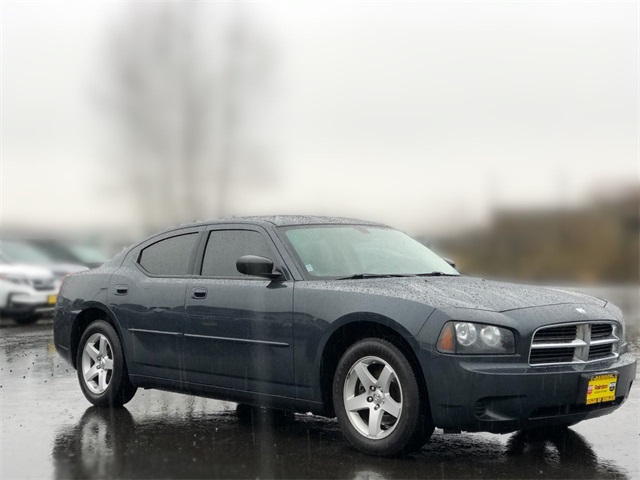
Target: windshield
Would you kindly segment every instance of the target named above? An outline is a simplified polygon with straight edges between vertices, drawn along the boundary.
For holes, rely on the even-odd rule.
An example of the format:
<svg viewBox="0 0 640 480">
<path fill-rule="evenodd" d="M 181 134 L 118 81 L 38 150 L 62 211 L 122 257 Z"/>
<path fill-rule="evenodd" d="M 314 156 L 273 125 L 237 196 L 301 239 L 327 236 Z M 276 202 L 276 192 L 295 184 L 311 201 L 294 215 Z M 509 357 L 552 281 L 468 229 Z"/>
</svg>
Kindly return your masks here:
<svg viewBox="0 0 640 480">
<path fill-rule="evenodd" d="M 308 275 L 315 277 L 346 277 L 359 274 L 400 275 L 422 274 L 436 272 L 453 275 L 458 275 L 457 271 L 425 246 L 399 231 L 388 228 L 355 225 L 351 226 L 332 226 L 292 227 L 285 229 L 285 234 Z"/>
<path fill-rule="evenodd" d="M 45 264 L 49 264 L 52 262 L 51 258 L 40 250 L 26 243 L 11 241 L 4 241 L 0 243 L 0 250 L 5 259 L 14 263 L 21 263 L 41 265 Z"/>
</svg>

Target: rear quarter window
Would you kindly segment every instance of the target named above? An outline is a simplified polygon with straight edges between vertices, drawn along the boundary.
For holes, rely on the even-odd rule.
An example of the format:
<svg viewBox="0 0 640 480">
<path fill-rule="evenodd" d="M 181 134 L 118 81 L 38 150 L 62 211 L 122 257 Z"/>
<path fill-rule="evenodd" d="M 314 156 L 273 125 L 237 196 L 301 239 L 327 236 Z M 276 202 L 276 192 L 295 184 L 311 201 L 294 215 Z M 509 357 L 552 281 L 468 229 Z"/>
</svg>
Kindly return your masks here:
<svg viewBox="0 0 640 480">
<path fill-rule="evenodd" d="M 139 258 L 139 263 L 145 271 L 153 275 L 170 276 L 181 276 L 190 274 L 191 259 L 198 240 L 198 233 L 194 232 L 164 239 L 149 246 L 143 249 Z"/>
</svg>

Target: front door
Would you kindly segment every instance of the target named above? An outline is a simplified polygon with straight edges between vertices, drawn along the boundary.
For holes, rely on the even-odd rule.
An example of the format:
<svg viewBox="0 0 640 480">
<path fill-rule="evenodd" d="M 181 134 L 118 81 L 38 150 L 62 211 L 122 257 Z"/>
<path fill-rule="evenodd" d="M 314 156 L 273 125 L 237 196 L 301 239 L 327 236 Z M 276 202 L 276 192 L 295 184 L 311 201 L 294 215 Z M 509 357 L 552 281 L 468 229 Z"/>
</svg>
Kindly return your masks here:
<svg viewBox="0 0 640 480">
<path fill-rule="evenodd" d="M 256 255 L 270 258 L 277 265 L 283 263 L 266 231 L 258 227 L 226 227 L 217 226 L 209 230 L 199 269 L 200 276 L 191 280 L 187 288 L 186 304 L 186 319 L 183 331 L 183 359 L 187 381 L 244 391 L 293 396 L 293 331 L 292 316 L 293 282 L 286 280 L 271 280 L 243 275 L 237 271 L 236 260 L 243 255 Z"/>
</svg>

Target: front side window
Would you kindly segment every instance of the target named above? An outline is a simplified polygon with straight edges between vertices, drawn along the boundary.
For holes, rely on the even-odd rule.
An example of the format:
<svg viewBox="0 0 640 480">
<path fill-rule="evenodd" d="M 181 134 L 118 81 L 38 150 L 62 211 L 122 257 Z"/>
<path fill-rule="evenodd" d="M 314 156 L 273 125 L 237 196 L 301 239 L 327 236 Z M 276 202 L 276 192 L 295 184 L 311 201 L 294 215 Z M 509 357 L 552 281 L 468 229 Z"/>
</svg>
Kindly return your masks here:
<svg viewBox="0 0 640 480">
<path fill-rule="evenodd" d="M 139 263 L 146 271 L 153 275 L 170 276 L 181 276 L 190 274 L 190 260 L 199 237 L 196 232 L 168 238 L 155 243 L 143 249 L 140 256 Z"/>
<path fill-rule="evenodd" d="M 285 235 L 300 261 L 304 270 L 312 277 L 346 277 L 358 274 L 393 275 L 411 275 L 438 272 L 451 275 L 458 275 L 457 271 L 425 246 L 403 233 L 389 228 L 354 225 L 328 226 L 292 227 L 285 229 Z"/>
<path fill-rule="evenodd" d="M 247 277 L 238 272 L 235 262 L 244 255 L 254 255 L 268 258 L 275 261 L 273 252 L 267 240 L 258 232 L 247 230 L 215 230 L 210 232 L 205 251 L 201 272 L 202 276 L 219 277 Z"/>
</svg>

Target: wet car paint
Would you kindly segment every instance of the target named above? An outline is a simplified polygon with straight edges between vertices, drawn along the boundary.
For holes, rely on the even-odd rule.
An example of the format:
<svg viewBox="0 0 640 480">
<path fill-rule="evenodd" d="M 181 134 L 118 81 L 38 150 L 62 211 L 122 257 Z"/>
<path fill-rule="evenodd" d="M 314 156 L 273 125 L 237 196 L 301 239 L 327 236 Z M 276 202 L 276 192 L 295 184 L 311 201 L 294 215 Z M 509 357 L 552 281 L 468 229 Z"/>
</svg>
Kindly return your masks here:
<svg viewBox="0 0 640 480">
<path fill-rule="evenodd" d="M 237 416 L 236 404 L 151 390 L 141 391 L 124 410 L 90 408 L 78 388 L 75 372 L 54 350 L 50 324 L 40 324 L 34 327 L 16 327 L 4 320 L 0 329 L 0 393 L 2 397 L 2 457 L 0 478 L 42 477 L 47 478 L 258 478 L 504 478 L 638 478 L 638 412 L 640 408 L 640 392 L 634 388 L 627 403 L 613 414 L 574 426 L 564 434 L 550 434 L 534 437 L 518 432 L 507 435 L 478 434 L 446 435 L 438 429 L 430 442 L 417 454 L 409 457 L 385 459 L 367 456 L 353 449 L 342 436 L 335 421 L 315 416 L 299 415 L 268 419 L 254 411 Z M 638 338 L 637 331 L 630 328 L 629 338 Z"/>
<path fill-rule="evenodd" d="M 332 403 L 327 401 L 331 376 L 334 368 L 332 351 L 349 328 L 383 328 L 414 355 L 424 376 L 431 415 L 437 428 L 471 431 L 511 432 L 521 428 L 557 424 L 571 424 L 612 412 L 626 400 L 637 366 L 623 344 L 613 357 L 577 366 L 565 364 L 550 369 L 541 365 L 530 369 L 527 359 L 535 328 L 560 322 L 605 321 L 620 325 L 622 313 L 607 301 L 570 291 L 460 276 L 311 280 L 290 257 L 279 228 L 319 223 L 365 225 L 369 222 L 333 218 L 281 216 L 212 221 L 179 227 L 153 235 L 93 271 L 67 277 L 58 298 L 54 324 L 55 344 L 64 359 L 75 365 L 81 327 L 94 308 L 112 323 L 122 341 L 130 381 L 137 387 L 162 389 L 295 411 L 332 414 Z M 287 273 L 275 280 L 219 278 L 199 276 L 209 231 L 239 228 L 260 232 L 272 240 L 275 263 Z M 447 321 L 475 322 L 511 329 L 517 345 L 515 352 L 490 358 L 443 354 L 434 344 Z M 189 268 L 175 277 L 146 273 L 138 260 L 145 248 L 177 235 L 200 235 L 190 250 Z M 615 369 L 619 373 L 616 402 L 580 409 L 582 394 L 575 393 L 583 375 Z M 191 302 L 192 291 L 209 288 L 210 295 Z M 567 409 L 548 416 L 547 409 L 566 405 Z M 442 373 L 460 382 L 442 382 Z M 497 385 L 493 394 L 489 384 Z"/>
</svg>

